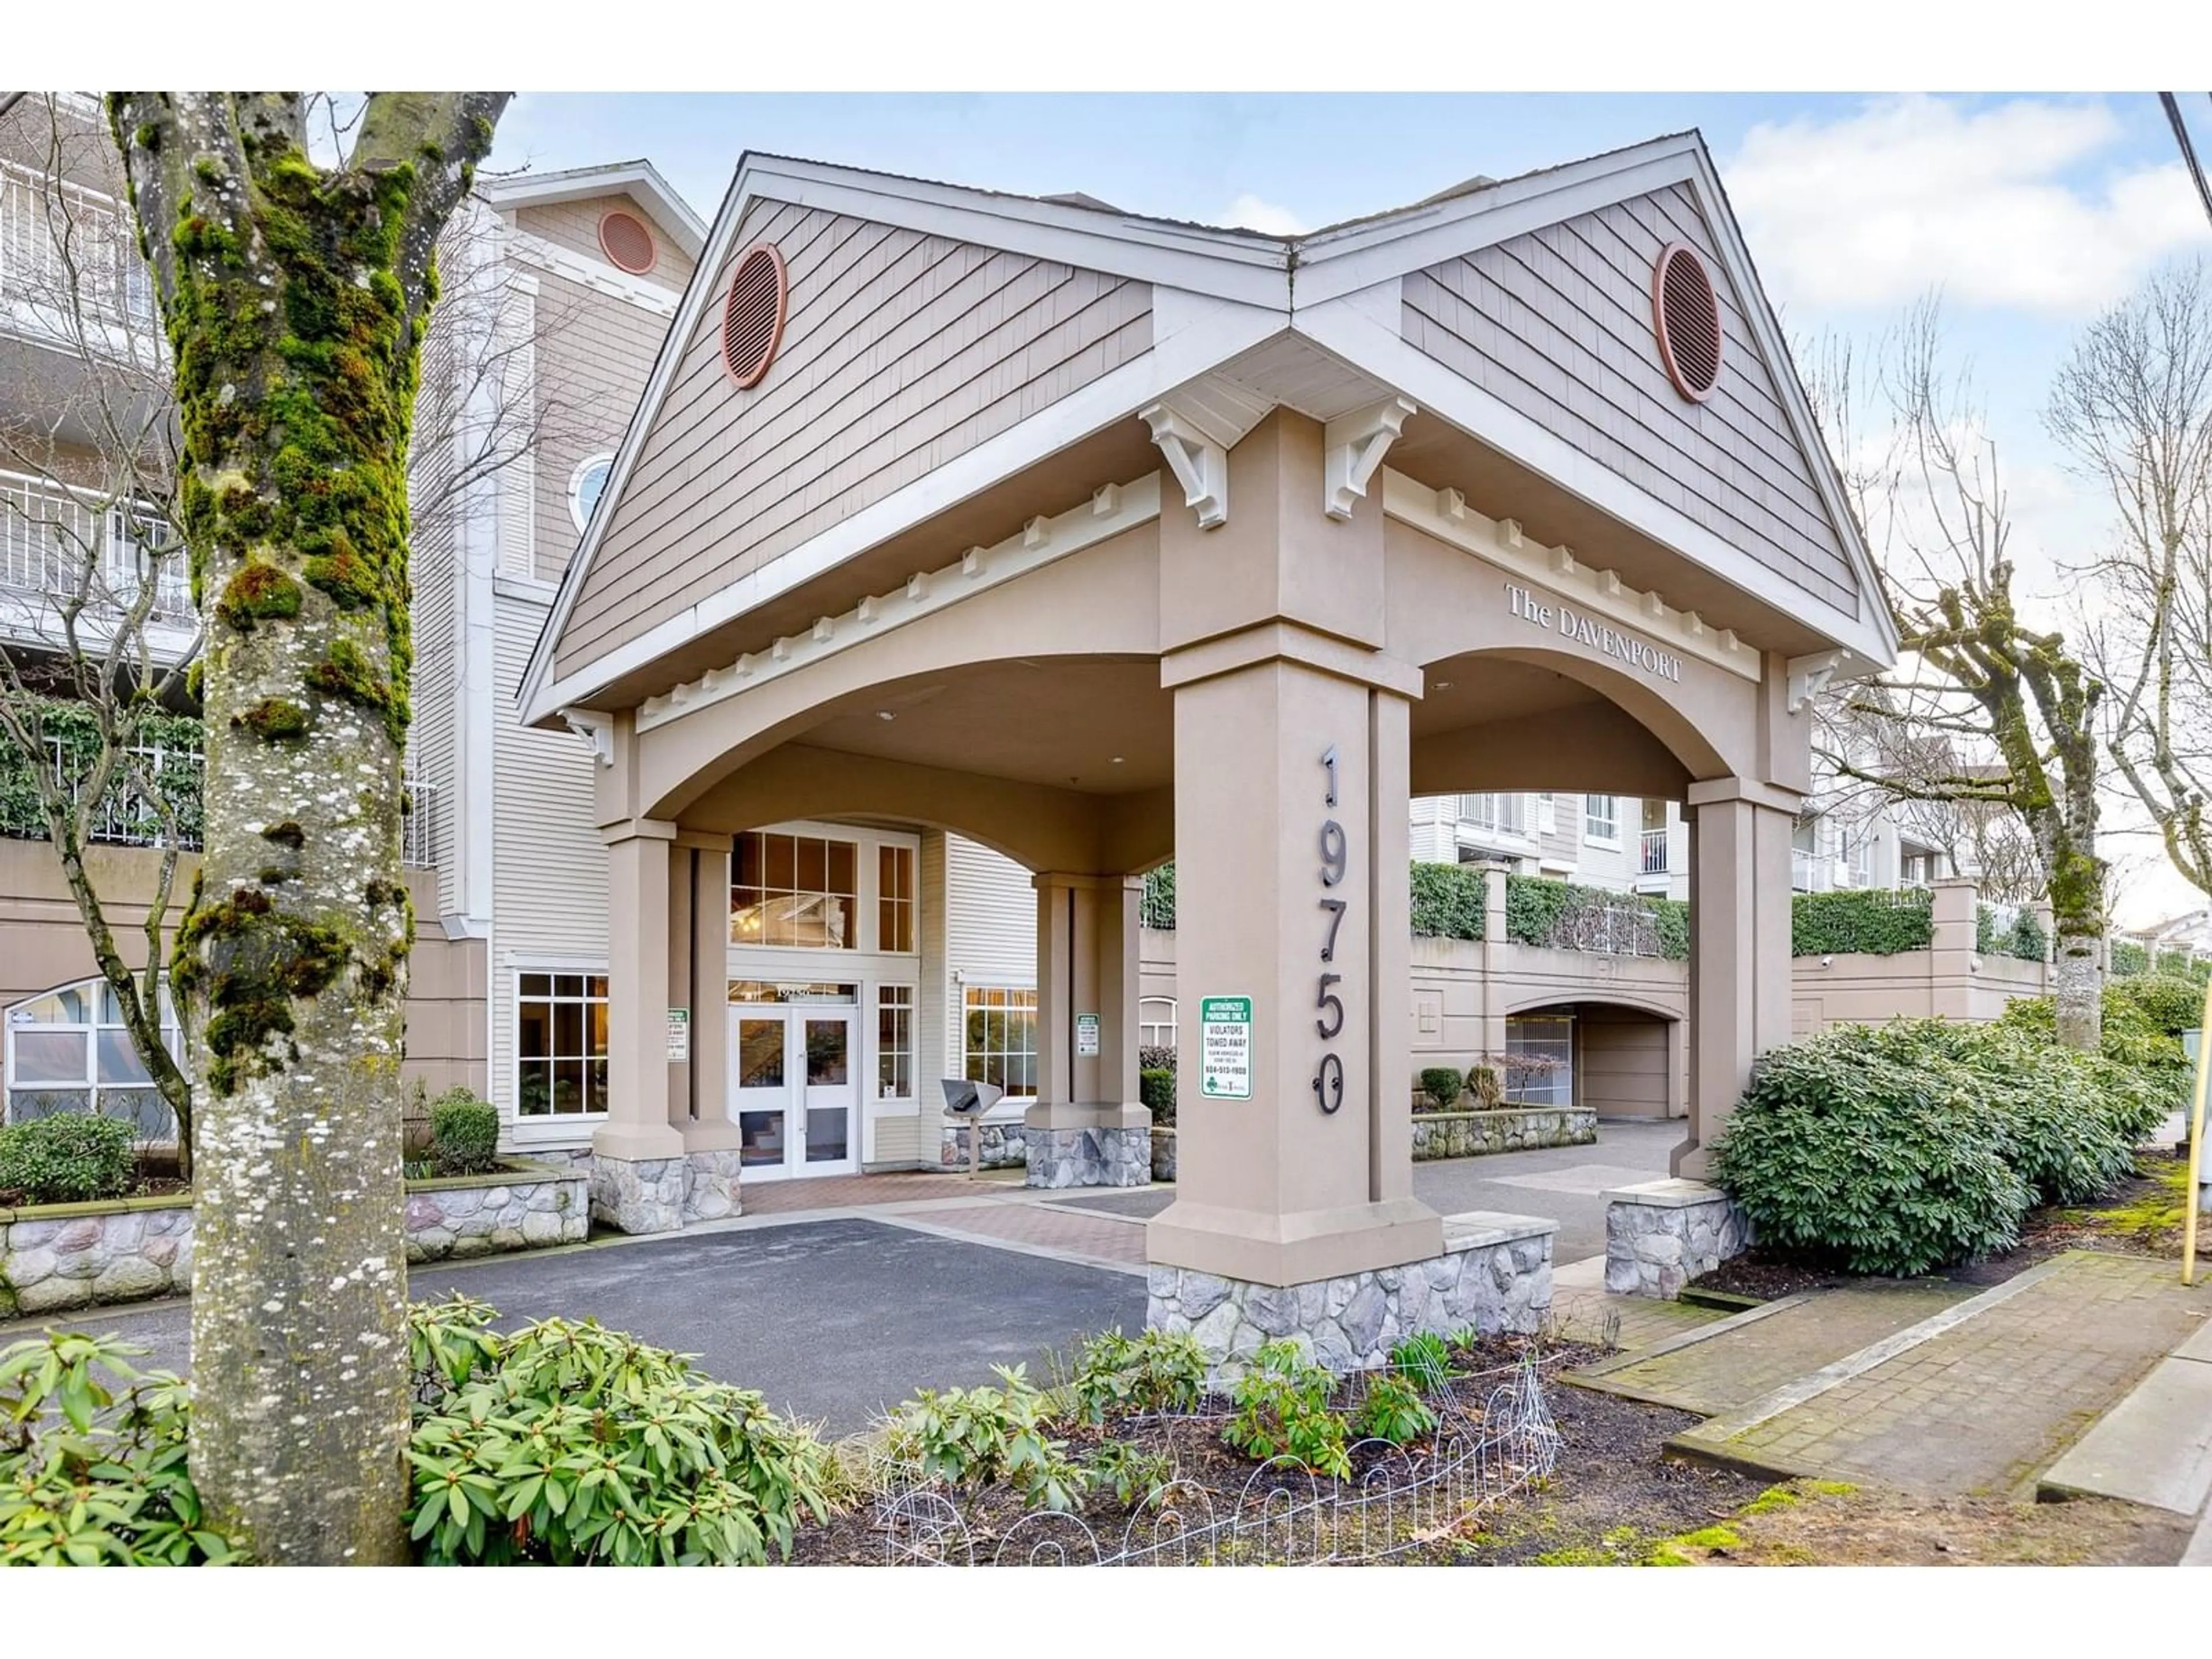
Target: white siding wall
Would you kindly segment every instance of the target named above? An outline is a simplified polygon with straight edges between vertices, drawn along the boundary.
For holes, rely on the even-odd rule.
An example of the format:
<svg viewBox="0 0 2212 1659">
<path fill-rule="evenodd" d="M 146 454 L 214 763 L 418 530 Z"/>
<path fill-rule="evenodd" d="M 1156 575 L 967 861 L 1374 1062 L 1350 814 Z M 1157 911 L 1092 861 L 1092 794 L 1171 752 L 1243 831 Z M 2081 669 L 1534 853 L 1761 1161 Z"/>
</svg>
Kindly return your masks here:
<svg viewBox="0 0 2212 1659">
<path fill-rule="evenodd" d="M 1032 987 L 1036 984 L 1036 895 L 1029 872 L 1011 860 L 976 843 L 950 836 L 945 838 L 947 876 L 947 970 L 967 983 Z M 946 1076 L 958 1076 L 961 1070 L 962 994 L 958 983 L 950 988 L 945 1030 Z"/>
<path fill-rule="evenodd" d="M 497 697 L 495 746 L 495 808 L 498 827 L 492 937 L 492 1099 L 511 1115 L 514 1109 L 514 957 L 553 957 L 604 965 L 608 948 L 606 855 L 594 829 L 594 757 L 574 734 L 526 730 L 520 722 L 516 699 L 528 654 L 545 617 L 546 600 L 520 595 L 504 585 L 497 609 Z M 525 1133 L 537 1133 L 562 1121 L 533 1118 Z M 562 1139 L 582 1145 L 590 1130 L 578 1124 Z"/>
</svg>

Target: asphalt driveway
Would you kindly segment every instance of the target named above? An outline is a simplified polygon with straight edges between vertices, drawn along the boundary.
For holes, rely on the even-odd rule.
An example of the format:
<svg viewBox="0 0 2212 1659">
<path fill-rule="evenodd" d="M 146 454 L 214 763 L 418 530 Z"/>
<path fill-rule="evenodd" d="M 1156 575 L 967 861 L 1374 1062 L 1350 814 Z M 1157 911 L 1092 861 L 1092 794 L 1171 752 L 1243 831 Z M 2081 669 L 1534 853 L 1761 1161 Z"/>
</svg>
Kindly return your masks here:
<svg viewBox="0 0 2212 1659">
<path fill-rule="evenodd" d="M 824 1423 L 832 1436 L 860 1430 L 917 1387 L 989 1383 L 993 1363 L 1027 1362 L 1032 1380 L 1049 1381 L 1047 1354 L 1113 1324 L 1135 1331 L 1146 1319 L 1146 1285 L 1141 1276 L 1012 1253 L 862 1219 L 836 1219 L 413 1268 L 410 1285 L 418 1301 L 457 1290 L 499 1309 L 504 1323 L 552 1316 L 591 1316 L 653 1343 L 692 1354 L 710 1375 L 762 1391 L 773 1408 Z M 180 1300 L 138 1310 L 118 1308 L 63 1321 L 73 1328 L 118 1332 L 153 1350 L 143 1365 L 188 1370 L 189 1308 Z M 37 1329 L 29 1325 L 0 1328 L 0 1346 Z"/>
</svg>

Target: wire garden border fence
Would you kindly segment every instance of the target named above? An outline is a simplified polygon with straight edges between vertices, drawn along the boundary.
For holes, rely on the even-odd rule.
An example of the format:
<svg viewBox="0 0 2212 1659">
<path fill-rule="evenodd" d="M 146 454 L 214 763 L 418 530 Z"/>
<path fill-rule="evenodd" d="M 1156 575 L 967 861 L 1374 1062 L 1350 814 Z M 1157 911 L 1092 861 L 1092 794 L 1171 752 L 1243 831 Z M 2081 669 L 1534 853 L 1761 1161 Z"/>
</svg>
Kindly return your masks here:
<svg viewBox="0 0 2212 1659">
<path fill-rule="evenodd" d="M 1428 1450 L 1417 1455 L 1382 1441 L 1361 1441 L 1349 1449 L 1357 1474 L 1347 1480 L 1316 1474 L 1287 1457 L 1263 1462 L 1225 1507 L 1196 1481 L 1176 1478 L 1139 1505 L 1119 1534 L 1103 1534 L 1074 1514 L 1035 1511 L 994 1536 L 971 1529 L 955 1492 L 902 1465 L 880 1469 L 875 1522 L 891 1565 L 1131 1566 L 1353 1565 L 1382 1561 L 1427 1547 L 1556 1468 L 1562 1444 L 1533 1352 L 1510 1368 L 1510 1377 L 1490 1391 L 1478 1419 L 1446 1425 Z M 1226 1409 L 1201 1409 L 1171 1419 L 1212 1426 L 1229 1420 Z M 1206 1390 L 1209 1403 L 1224 1399 L 1228 1384 L 1219 1378 Z"/>
</svg>

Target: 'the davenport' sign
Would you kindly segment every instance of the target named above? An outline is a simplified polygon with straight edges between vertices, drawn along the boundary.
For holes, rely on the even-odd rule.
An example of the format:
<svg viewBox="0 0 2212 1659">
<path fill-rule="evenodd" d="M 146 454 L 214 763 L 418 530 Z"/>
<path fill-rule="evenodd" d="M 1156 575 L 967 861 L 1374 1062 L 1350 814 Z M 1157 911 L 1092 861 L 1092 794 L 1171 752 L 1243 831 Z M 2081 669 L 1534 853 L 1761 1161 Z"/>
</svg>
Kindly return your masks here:
<svg viewBox="0 0 2212 1659">
<path fill-rule="evenodd" d="M 1638 637 L 1585 616 L 1563 604 L 1554 605 L 1540 599 L 1527 588 L 1510 581 L 1505 584 L 1511 614 L 1538 628 L 1553 630 L 1602 655 L 1623 661 L 1661 680 L 1679 683 L 1682 676 L 1681 659 Z"/>
</svg>

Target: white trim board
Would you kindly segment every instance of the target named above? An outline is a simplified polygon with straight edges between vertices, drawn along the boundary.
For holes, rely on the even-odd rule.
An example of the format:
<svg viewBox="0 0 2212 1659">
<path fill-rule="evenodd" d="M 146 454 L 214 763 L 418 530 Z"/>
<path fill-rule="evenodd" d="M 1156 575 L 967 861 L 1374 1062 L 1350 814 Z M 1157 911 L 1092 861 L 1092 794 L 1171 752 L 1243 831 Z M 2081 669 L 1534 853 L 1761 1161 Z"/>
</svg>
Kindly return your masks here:
<svg viewBox="0 0 2212 1659">
<path fill-rule="evenodd" d="M 904 624 L 944 610 L 1159 517 L 1161 476 L 1155 472 L 1124 486 L 1104 485 L 1084 503 L 1052 518 L 1035 517 L 1022 530 L 989 548 L 970 548 L 959 560 L 933 571 L 914 574 L 900 589 L 866 599 L 838 616 L 818 618 L 809 633 L 778 638 L 768 653 L 744 654 L 735 662 L 643 702 L 635 722 L 640 734 L 836 654 Z"/>
</svg>

